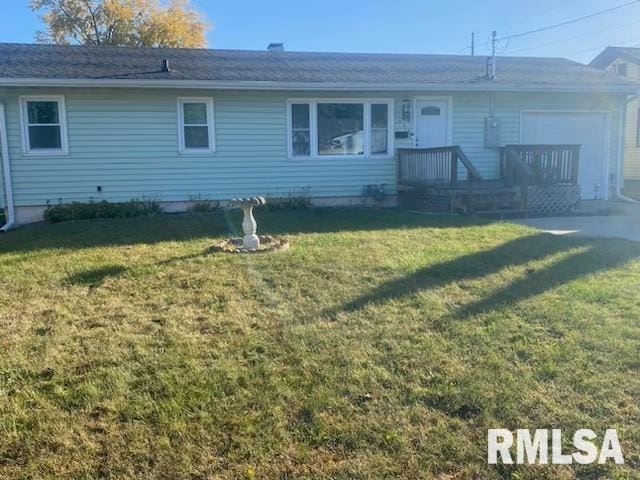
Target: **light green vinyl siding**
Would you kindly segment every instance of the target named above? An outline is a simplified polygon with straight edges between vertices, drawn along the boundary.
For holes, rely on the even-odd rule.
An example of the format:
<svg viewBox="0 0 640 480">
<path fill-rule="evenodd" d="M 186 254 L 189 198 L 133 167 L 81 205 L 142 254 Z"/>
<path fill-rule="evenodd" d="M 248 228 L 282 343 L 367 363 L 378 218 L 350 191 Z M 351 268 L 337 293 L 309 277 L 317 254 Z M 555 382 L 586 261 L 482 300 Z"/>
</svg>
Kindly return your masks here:
<svg viewBox="0 0 640 480">
<path fill-rule="evenodd" d="M 271 93 L 143 90 L 96 90 L 46 91 L 65 95 L 70 152 L 68 156 L 30 157 L 22 154 L 18 101 L 20 93 L 46 93 L 41 90 L 16 92 L 7 98 L 10 147 L 17 205 L 41 205 L 51 202 L 96 199 L 123 201 L 133 197 L 152 196 L 165 201 L 178 201 L 197 196 L 224 199 L 246 195 L 285 195 L 291 191 L 309 187 L 312 195 L 320 197 L 336 197 L 360 195 L 365 184 L 393 184 L 395 172 L 394 159 L 355 158 L 351 159 L 287 160 L 286 111 L 287 93 Z M 216 152 L 209 154 L 180 154 L 178 150 L 177 96 L 214 97 Z M 102 186 L 102 193 L 97 192 L 97 186 Z"/>
<path fill-rule="evenodd" d="M 498 150 L 484 148 L 484 119 L 489 113 L 491 95 L 487 93 L 361 92 L 268 92 L 117 89 L 0 89 L 0 99 L 6 103 L 9 143 L 16 205 L 23 206 L 62 202 L 94 200 L 124 201 L 135 197 L 152 196 L 165 201 L 180 201 L 195 197 L 222 199 L 250 195 L 283 195 L 306 187 L 314 197 L 345 197 L 361 195 L 364 185 L 385 183 L 392 194 L 395 189 L 396 161 L 392 158 L 347 158 L 287 159 L 286 102 L 288 98 L 334 97 L 341 98 L 393 98 L 395 107 L 395 130 L 412 130 L 412 122 L 403 122 L 400 117 L 402 101 L 417 96 L 453 96 L 452 143 L 460 145 L 486 179 L 498 176 Z M 69 142 L 69 156 L 23 156 L 19 110 L 19 96 L 26 94 L 65 95 Z M 502 144 L 519 142 L 520 110 L 531 109 L 601 111 L 614 111 L 618 101 L 615 96 L 564 94 L 494 94 L 494 114 L 500 119 Z M 209 154 L 180 154 L 178 144 L 177 97 L 214 97 L 216 152 Z M 611 145 L 613 162 L 615 156 L 617 115 L 612 113 Z M 396 139 L 395 147 L 411 147 L 411 140 Z"/>
<path fill-rule="evenodd" d="M 630 180 L 640 180 L 640 147 L 638 144 L 638 129 L 640 103 L 636 98 L 627 104 L 627 110 L 625 126 L 624 153 L 624 178 Z M 640 65 L 630 62 L 625 59 L 615 59 L 606 69 L 614 74 L 619 64 L 626 64 L 627 68 L 627 77 L 631 80 L 640 80 Z"/>
<path fill-rule="evenodd" d="M 627 108 L 627 116 L 625 136 L 624 165 L 624 178 L 631 180 L 640 180 L 640 147 L 638 144 L 638 126 L 640 110 L 640 103 L 637 99 L 628 103 Z"/>
<path fill-rule="evenodd" d="M 494 94 L 494 114 L 500 122 L 500 136 L 502 145 L 520 143 L 520 122 L 521 112 L 531 110 L 557 111 L 610 112 L 610 160 L 614 165 L 617 154 L 618 110 L 622 101 L 620 97 L 606 95 L 550 94 L 535 93 L 537 94 Z M 499 164 L 497 150 L 484 148 L 484 119 L 490 112 L 491 94 L 465 94 L 454 96 L 453 143 L 461 146 L 467 155 L 485 178 L 497 178 L 499 174 Z M 610 167 L 610 171 L 616 171 Z"/>
</svg>

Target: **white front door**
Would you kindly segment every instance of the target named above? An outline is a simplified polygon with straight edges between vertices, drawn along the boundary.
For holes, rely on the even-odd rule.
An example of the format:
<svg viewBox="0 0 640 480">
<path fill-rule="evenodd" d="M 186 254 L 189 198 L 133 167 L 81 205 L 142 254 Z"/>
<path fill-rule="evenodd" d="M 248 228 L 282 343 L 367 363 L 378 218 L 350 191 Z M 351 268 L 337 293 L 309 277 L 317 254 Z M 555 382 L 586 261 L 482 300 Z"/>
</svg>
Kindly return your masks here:
<svg viewBox="0 0 640 480">
<path fill-rule="evenodd" d="M 607 115 L 603 113 L 559 112 L 522 112 L 521 140 L 523 144 L 581 144 L 579 167 L 579 181 L 582 199 L 607 199 L 607 163 L 609 159 L 607 138 L 608 126 Z"/>
<path fill-rule="evenodd" d="M 449 104 L 447 100 L 443 99 L 418 99 L 415 103 L 415 117 L 416 121 L 415 130 L 415 137 L 416 147 L 421 148 L 427 148 L 448 146 Z"/>
</svg>

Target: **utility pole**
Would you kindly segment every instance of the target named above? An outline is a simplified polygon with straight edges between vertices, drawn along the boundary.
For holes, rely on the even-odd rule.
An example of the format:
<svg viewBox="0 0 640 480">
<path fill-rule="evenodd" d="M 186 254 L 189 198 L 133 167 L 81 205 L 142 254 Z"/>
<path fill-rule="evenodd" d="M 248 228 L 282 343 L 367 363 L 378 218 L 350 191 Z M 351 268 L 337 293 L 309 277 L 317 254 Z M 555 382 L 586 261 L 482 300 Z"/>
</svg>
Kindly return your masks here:
<svg viewBox="0 0 640 480">
<path fill-rule="evenodd" d="M 496 78 L 496 52 L 497 36 L 497 32 L 494 30 L 492 33 L 491 39 L 492 53 L 491 78 L 494 79 Z"/>
<path fill-rule="evenodd" d="M 471 32 L 471 56 L 474 56 L 475 52 L 475 36 L 474 32 Z"/>
</svg>

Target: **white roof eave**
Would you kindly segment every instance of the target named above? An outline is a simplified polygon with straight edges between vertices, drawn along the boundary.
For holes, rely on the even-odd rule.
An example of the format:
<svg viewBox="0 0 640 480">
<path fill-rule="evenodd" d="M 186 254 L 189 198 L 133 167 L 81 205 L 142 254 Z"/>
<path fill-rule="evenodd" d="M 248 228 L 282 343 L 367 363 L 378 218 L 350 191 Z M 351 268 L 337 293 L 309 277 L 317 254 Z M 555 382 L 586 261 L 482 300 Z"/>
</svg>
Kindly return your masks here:
<svg viewBox="0 0 640 480">
<path fill-rule="evenodd" d="M 463 83 L 360 83 L 338 82 L 285 82 L 263 81 L 221 81 L 199 80 L 157 80 L 135 79 L 84 79 L 62 78 L 0 78 L 0 87 L 89 87 L 112 88 L 157 88 L 243 90 L 287 90 L 326 91 L 335 90 L 346 91 L 350 90 L 373 91 L 465 91 L 520 92 L 617 93 L 636 94 L 640 92 L 640 85 L 600 84 L 520 84 L 491 81 Z"/>
</svg>

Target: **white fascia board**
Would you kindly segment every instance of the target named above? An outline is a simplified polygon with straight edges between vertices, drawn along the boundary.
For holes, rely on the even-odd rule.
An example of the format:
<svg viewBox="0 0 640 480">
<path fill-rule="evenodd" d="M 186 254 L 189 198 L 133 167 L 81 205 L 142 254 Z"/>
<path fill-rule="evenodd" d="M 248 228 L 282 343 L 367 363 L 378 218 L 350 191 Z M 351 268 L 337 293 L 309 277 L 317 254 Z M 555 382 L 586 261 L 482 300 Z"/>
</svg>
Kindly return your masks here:
<svg viewBox="0 0 640 480">
<path fill-rule="evenodd" d="M 168 80 L 120 79 L 72 79 L 50 78 L 0 78 L 0 87 L 91 87 L 114 88 L 156 88 L 242 90 L 295 90 L 318 91 L 335 90 L 346 91 L 350 90 L 369 91 L 404 91 L 408 90 L 425 91 L 469 91 L 480 92 L 484 91 L 501 92 L 563 92 L 594 93 L 624 93 L 631 94 L 640 93 L 640 86 L 629 85 L 539 84 L 514 84 L 489 82 L 475 83 L 375 83 L 289 82 L 251 81 Z"/>
</svg>

